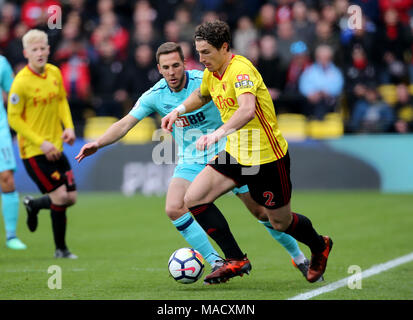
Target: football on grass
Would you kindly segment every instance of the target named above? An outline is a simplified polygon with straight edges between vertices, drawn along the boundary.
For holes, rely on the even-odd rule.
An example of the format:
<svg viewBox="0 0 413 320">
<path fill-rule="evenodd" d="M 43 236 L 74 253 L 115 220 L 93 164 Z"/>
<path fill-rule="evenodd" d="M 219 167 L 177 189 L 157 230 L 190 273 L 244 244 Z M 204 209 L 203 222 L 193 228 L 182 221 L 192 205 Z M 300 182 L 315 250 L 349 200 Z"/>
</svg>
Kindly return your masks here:
<svg viewBox="0 0 413 320">
<path fill-rule="evenodd" d="M 200 253 L 194 249 L 190 248 L 182 248 L 177 250 L 170 256 L 168 264 L 168 268 L 171 275 L 177 282 L 185 284 L 193 283 L 197 281 L 202 275 L 204 270 L 204 259 Z"/>
</svg>

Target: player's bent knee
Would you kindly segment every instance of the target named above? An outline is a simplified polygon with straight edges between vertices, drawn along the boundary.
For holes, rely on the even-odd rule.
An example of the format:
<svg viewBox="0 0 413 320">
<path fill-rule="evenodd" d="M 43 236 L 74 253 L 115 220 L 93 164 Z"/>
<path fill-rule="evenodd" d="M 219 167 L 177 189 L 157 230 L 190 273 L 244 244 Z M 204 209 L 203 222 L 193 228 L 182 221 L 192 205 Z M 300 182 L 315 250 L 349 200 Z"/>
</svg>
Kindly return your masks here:
<svg viewBox="0 0 413 320">
<path fill-rule="evenodd" d="M 184 208 L 184 207 L 179 208 L 174 206 L 167 206 L 165 209 L 165 211 L 168 217 L 173 221 L 179 218 L 184 214 L 187 212 Z"/>
<path fill-rule="evenodd" d="M 70 206 L 74 205 L 77 201 L 77 193 L 75 192 L 72 192 L 68 193 L 67 201 L 66 205 L 69 206 Z"/>
<path fill-rule="evenodd" d="M 0 186 L 3 193 L 6 193 L 15 191 L 15 187 L 14 178 L 12 171 L 2 171 L 0 175 Z"/>
</svg>

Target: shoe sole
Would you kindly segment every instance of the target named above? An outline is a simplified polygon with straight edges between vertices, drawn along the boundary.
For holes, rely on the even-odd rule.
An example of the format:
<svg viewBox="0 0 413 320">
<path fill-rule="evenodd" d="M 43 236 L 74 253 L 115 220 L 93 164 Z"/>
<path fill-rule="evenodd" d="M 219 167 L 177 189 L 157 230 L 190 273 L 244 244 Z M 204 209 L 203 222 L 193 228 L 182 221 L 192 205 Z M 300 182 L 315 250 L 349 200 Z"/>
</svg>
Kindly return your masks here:
<svg viewBox="0 0 413 320">
<path fill-rule="evenodd" d="M 206 279 L 204 279 L 204 284 L 207 285 L 224 283 L 228 281 L 232 278 L 238 276 L 242 277 L 245 274 L 249 275 L 250 271 L 252 268 L 250 262 L 239 269 L 239 271 L 234 274 L 229 275 L 231 276 L 217 277 Z"/>
</svg>

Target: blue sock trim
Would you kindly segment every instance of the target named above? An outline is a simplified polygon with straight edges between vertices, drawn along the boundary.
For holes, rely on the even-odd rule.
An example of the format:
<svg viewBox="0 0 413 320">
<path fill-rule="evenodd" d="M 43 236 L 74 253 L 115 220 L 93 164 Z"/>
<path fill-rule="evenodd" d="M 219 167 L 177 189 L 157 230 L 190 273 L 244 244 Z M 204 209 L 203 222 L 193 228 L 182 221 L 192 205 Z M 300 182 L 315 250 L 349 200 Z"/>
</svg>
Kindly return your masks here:
<svg viewBox="0 0 413 320">
<path fill-rule="evenodd" d="M 189 227 L 193 222 L 195 220 L 191 217 L 188 221 L 181 225 L 180 226 L 176 226 L 176 228 L 180 231 L 182 231 Z"/>
<path fill-rule="evenodd" d="M 177 226 L 177 228 L 183 225 L 184 224 L 186 224 L 189 220 L 193 219 L 190 213 L 191 212 L 188 212 L 186 213 L 177 219 L 172 221 L 171 221 L 176 228 Z"/>
</svg>

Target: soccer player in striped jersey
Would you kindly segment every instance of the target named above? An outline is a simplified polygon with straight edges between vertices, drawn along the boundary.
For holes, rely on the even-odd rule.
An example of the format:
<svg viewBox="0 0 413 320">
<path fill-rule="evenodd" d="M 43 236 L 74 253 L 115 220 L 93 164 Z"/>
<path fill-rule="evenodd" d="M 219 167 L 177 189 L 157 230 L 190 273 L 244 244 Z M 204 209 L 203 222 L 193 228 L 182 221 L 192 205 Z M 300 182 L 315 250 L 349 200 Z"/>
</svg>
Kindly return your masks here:
<svg viewBox="0 0 413 320">
<path fill-rule="evenodd" d="M 0 56 L 0 140 L 0 179 L 1 195 L 2 211 L 6 235 L 6 247 L 16 250 L 22 250 L 26 249 L 26 245 L 17 237 L 16 232 L 18 219 L 19 201 L 19 194 L 15 188 L 14 175 L 14 171 L 16 168 L 11 136 L 7 120 L 7 114 L 3 104 L 2 91 L 9 92 L 13 79 L 13 72 L 11 66 L 4 56 Z"/>
<path fill-rule="evenodd" d="M 231 254 L 228 250 L 234 246 L 240 250 L 237 243 L 232 235 L 226 220 L 222 217 L 223 225 L 229 235 L 230 241 L 226 243 L 216 239 L 221 233 L 216 233 L 214 229 L 207 229 L 203 230 L 196 220 L 194 220 L 184 203 L 183 197 L 190 184 L 213 156 L 225 147 L 225 141 L 209 150 L 197 151 L 194 145 L 195 141 L 209 130 L 214 130 L 221 126 L 222 122 L 218 109 L 211 102 L 195 112 L 185 114 L 180 117 L 174 125 L 172 134 L 179 147 L 178 153 L 179 161 L 169 186 L 166 201 L 166 212 L 173 224 L 191 246 L 200 252 L 213 268 L 219 268 L 221 264 L 218 254 L 209 242 L 206 232 L 218 242 L 225 255 Z M 111 126 L 97 141 L 89 142 L 82 147 L 76 158 L 79 162 L 86 157 L 91 155 L 104 146 L 114 143 L 120 139 L 141 120 L 152 113 L 157 113 L 164 116 L 169 113 L 174 104 L 182 102 L 201 84 L 203 73 L 197 70 L 191 70 L 185 71 L 184 56 L 180 46 L 170 41 L 161 45 L 157 50 L 156 57 L 158 68 L 164 79 L 162 79 L 140 97 L 129 114 Z M 301 272 L 306 273 L 308 261 L 300 250 L 296 242 L 291 236 L 273 229 L 269 223 L 267 217 L 251 198 L 247 186 L 241 186 L 232 190 L 240 198 L 271 234 L 289 253 L 299 267 Z"/>
<path fill-rule="evenodd" d="M 195 31 L 195 45 L 201 61 L 206 67 L 200 88 L 196 90 L 180 105 L 162 119 L 162 127 L 169 132 L 180 114 L 193 112 L 212 100 L 219 109 L 224 124 L 211 133 L 201 136 L 197 142 L 197 149 L 202 150 L 207 149 L 222 139 L 227 138 L 226 147 L 202 170 L 189 187 L 185 195 L 185 204 L 205 230 L 216 229 L 220 234 L 220 242 L 231 243 L 226 229 L 220 226 L 224 224 L 222 214 L 213 203 L 218 197 L 237 186 L 248 184 L 251 197 L 265 212 L 273 228 L 289 234 L 310 247 L 312 256 L 306 278 L 310 283 L 320 280 L 326 267 L 328 257 L 333 243 L 330 237 L 318 235 L 307 217 L 291 211 L 291 200 L 290 162 L 287 142 L 283 137 L 278 127 L 273 102 L 260 74 L 250 61 L 244 57 L 232 54 L 230 47 L 231 35 L 228 25 L 223 21 L 203 22 Z M 208 282 L 213 283 L 225 281 L 230 278 L 248 272 L 250 268 L 249 259 L 235 245 L 229 249 L 231 255 L 219 269 L 215 270 L 204 279 Z"/>
<path fill-rule="evenodd" d="M 60 258 L 76 259 L 78 257 L 71 253 L 66 245 L 65 239 L 66 231 L 66 208 L 76 203 L 77 193 L 73 175 L 69 162 L 63 152 L 63 142 L 72 145 L 76 139 L 70 109 L 68 104 L 60 70 L 54 65 L 47 63 L 49 54 L 48 38 L 46 33 L 36 29 L 32 29 L 23 36 L 23 53 L 28 63 L 16 76 L 12 84 L 8 101 L 8 110 L 9 124 L 17 133 L 19 152 L 27 172 L 44 196 L 35 199 L 30 196 L 25 197 L 23 201 L 27 212 L 27 223 L 30 231 L 34 232 L 37 228 L 38 220 L 37 215 L 40 209 L 50 209 L 53 233 L 56 250 L 55 257 Z"/>
</svg>

